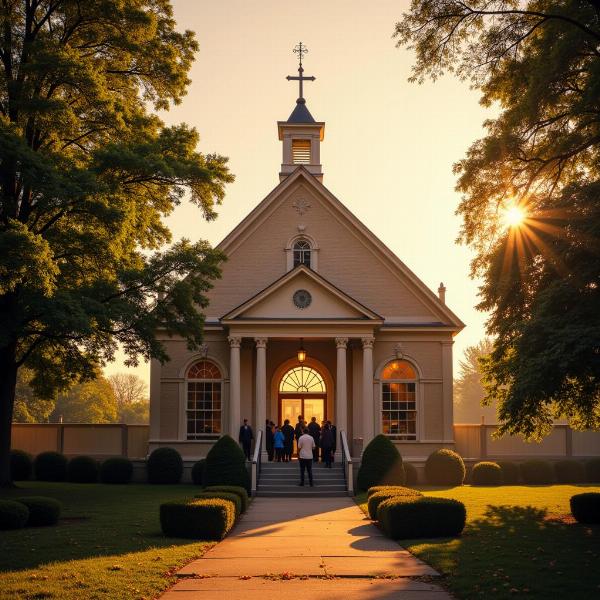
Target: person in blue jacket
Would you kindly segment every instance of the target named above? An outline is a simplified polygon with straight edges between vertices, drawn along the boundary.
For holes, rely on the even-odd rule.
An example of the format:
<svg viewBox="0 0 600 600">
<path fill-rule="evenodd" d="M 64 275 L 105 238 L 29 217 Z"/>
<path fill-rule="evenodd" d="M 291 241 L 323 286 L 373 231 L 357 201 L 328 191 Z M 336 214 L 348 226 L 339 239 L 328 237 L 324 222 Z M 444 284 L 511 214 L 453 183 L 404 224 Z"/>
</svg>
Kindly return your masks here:
<svg viewBox="0 0 600 600">
<path fill-rule="evenodd" d="M 284 447 L 285 437 L 278 425 L 275 429 L 274 438 L 273 442 L 275 451 L 276 459 L 277 462 L 281 462 L 284 458 Z"/>
</svg>

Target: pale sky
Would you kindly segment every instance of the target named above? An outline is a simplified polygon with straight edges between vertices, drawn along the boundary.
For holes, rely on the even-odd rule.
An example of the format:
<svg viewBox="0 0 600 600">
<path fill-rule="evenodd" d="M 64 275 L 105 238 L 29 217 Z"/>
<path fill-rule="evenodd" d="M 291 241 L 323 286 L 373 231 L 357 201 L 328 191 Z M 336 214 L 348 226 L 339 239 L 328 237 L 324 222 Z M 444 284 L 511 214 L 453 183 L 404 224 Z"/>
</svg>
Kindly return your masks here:
<svg viewBox="0 0 600 600">
<path fill-rule="evenodd" d="M 485 315 L 475 310 L 478 284 L 469 278 L 470 250 L 455 243 L 461 221 L 453 214 L 461 198 L 454 190 L 453 163 L 461 159 L 472 142 L 483 135 L 482 123 L 489 113 L 478 104 L 478 94 L 452 76 L 419 86 L 407 82 L 415 56 L 409 50 L 395 48 L 394 25 L 410 2 L 406 0 L 339 0 L 290 2 L 281 0 L 173 0 L 177 26 L 194 31 L 201 46 L 190 75 L 192 82 L 182 104 L 160 115 L 169 124 L 184 122 L 198 129 L 201 137 L 200 150 L 228 155 L 236 181 L 229 188 L 217 220 L 208 224 L 194 205 L 182 205 L 167 220 L 175 238 L 206 239 L 215 245 L 277 185 L 281 156 L 276 120 L 286 120 L 296 104 L 297 82 L 286 82 L 285 75 L 297 75 L 297 61 L 291 50 L 300 40 L 310 49 L 304 60 L 305 75 L 315 75 L 317 81 L 306 83 L 304 96 L 314 119 L 326 122 L 321 154 L 325 185 L 435 293 L 441 281 L 447 286 L 446 303 L 468 325 L 455 339 L 454 353 L 455 371 L 464 349 L 483 338 Z M 105 368 L 108 374 L 127 371 L 120 360 Z M 149 365 L 143 363 L 133 371 L 149 382 Z"/>
</svg>

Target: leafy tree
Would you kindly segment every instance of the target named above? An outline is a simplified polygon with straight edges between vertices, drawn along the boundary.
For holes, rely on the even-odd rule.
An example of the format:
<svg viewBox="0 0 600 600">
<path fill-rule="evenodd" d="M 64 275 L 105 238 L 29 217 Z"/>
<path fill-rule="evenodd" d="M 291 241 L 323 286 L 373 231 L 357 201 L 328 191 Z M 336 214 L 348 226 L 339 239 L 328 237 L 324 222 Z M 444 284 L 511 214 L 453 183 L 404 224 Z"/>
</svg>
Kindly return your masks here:
<svg viewBox="0 0 600 600">
<path fill-rule="evenodd" d="M 479 308 L 490 312 L 487 332 L 495 338 L 493 351 L 483 365 L 487 400 L 497 402 L 502 432 L 538 438 L 549 431 L 554 415 L 563 414 L 577 427 L 600 427 L 600 202 L 600 2 L 596 0 L 413 0 L 410 10 L 395 27 L 399 45 L 407 44 L 417 52 L 412 81 L 454 72 L 480 90 L 483 105 L 498 108 L 498 114 L 484 123 L 488 133 L 472 145 L 466 156 L 454 166 L 458 177 L 457 189 L 464 195 L 457 211 L 464 220 L 459 240 L 475 249 L 472 271 L 483 278 Z M 503 210 L 522 210 L 525 220 L 509 228 L 503 220 Z"/>
<path fill-rule="evenodd" d="M 26 367 L 22 367 L 18 370 L 15 394 L 15 400 L 13 416 L 13 421 L 21 423 L 40 423 L 47 422 L 54 408 L 55 404 L 54 398 L 44 398 L 36 395 L 30 385 L 30 382 L 34 375 L 32 371 Z"/>
<path fill-rule="evenodd" d="M 116 399 L 118 410 L 118 421 L 122 423 L 135 424 L 147 424 L 149 421 L 149 405 L 147 385 L 140 377 L 132 373 L 117 373 L 109 377 L 108 380 L 111 386 Z"/>
<path fill-rule="evenodd" d="M 119 342 L 134 364 L 139 356 L 168 359 L 154 333 L 159 326 L 168 335 L 181 335 L 192 349 L 202 340 L 203 318 L 199 312 L 206 304 L 205 293 L 218 273 L 222 256 L 205 242 L 194 244 L 184 240 L 161 249 L 172 238 L 162 220 L 185 196 L 197 205 L 205 219 L 215 218 L 214 206 L 224 197 L 224 185 L 232 180 L 224 157 L 197 152 L 198 133 L 185 125 L 166 127 L 151 109 L 165 109 L 182 99 L 189 81 L 188 74 L 197 45 L 192 32 L 177 33 L 169 0 L 13 0 L 0 6 L 0 296 L 0 485 L 9 483 L 10 432 L 18 367 L 25 365 L 34 372 L 31 385 L 39 396 L 93 378 L 98 368 L 112 358 Z"/>
</svg>

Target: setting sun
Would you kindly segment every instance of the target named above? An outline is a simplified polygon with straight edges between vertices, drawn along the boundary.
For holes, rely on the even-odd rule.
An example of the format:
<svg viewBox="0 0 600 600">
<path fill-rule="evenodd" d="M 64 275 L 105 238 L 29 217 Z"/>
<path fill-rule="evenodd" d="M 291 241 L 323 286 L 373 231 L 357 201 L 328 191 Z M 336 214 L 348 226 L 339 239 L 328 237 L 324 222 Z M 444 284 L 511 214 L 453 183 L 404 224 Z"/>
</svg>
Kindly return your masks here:
<svg viewBox="0 0 600 600">
<path fill-rule="evenodd" d="M 525 210 L 517 205 L 514 205 L 504 210 L 503 215 L 503 220 L 507 227 L 517 227 L 521 225 L 527 216 Z"/>
</svg>

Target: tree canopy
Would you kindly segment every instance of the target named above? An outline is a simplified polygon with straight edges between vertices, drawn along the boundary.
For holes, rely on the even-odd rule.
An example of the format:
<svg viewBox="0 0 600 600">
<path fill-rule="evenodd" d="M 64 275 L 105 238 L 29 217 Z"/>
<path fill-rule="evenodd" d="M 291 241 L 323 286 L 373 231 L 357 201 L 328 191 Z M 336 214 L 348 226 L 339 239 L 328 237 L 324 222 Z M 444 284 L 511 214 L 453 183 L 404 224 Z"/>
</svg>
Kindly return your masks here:
<svg viewBox="0 0 600 600">
<path fill-rule="evenodd" d="M 459 240 L 474 248 L 472 274 L 483 278 L 479 308 L 490 312 L 487 329 L 494 340 L 494 349 L 483 365 L 487 400 L 498 404 L 502 433 L 517 433 L 536 438 L 548 432 L 553 418 L 563 414 L 577 427 L 600 427 L 600 153 L 600 2 L 596 0 L 425 0 L 413 1 L 410 10 L 395 27 L 398 43 L 414 49 L 416 56 L 412 81 L 434 78 L 451 71 L 480 91 L 482 104 L 497 109 L 497 116 L 485 121 L 486 135 L 472 144 L 465 157 L 454 165 L 462 200 L 457 211 L 463 222 Z M 514 209 L 521 211 L 525 219 L 509 226 L 503 215 Z"/>
<path fill-rule="evenodd" d="M 185 240 L 173 242 L 163 219 L 185 198 L 199 207 L 199 215 L 210 220 L 216 216 L 215 205 L 223 200 L 225 183 L 232 181 L 225 157 L 198 152 L 198 132 L 184 124 L 166 127 L 154 111 L 181 102 L 189 82 L 188 73 L 198 46 L 192 31 L 177 32 L 169 0 L 17 0 L 3 4 L 0 13 L 0 314 L 0 484 L 7 482 L 10 432 L 17 369 L 25 364 L 32 372 L 31 385 L 40 396 L 94 376 L 99 366 L 112 358 L 119 343 L 134 364 L 138 357 L 168 359 L 155 334 L 159 327 L 168 335 L 181 335 L 192 349 L 202 340 L 203 319 L 200 311 L 207 303 L 205 295 L 224 257 L 203 241 L 193 244 Z"/>
</svg>

